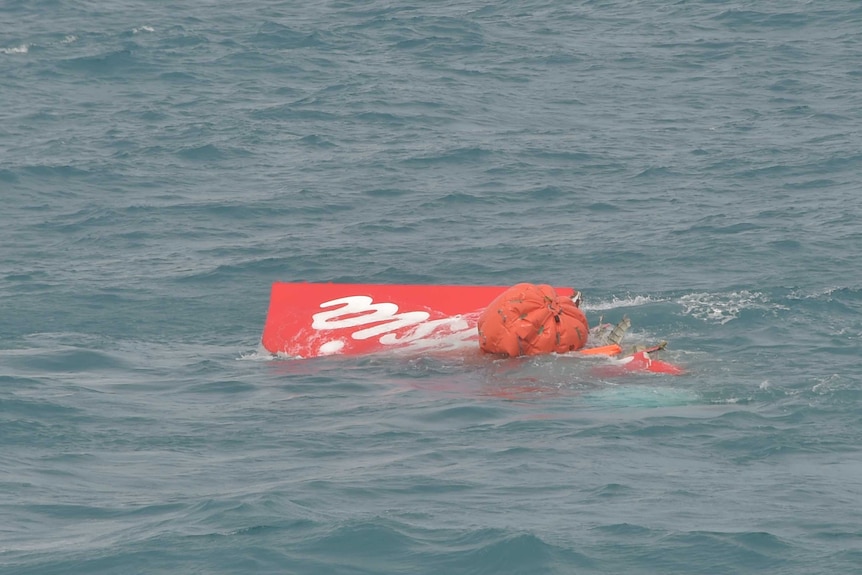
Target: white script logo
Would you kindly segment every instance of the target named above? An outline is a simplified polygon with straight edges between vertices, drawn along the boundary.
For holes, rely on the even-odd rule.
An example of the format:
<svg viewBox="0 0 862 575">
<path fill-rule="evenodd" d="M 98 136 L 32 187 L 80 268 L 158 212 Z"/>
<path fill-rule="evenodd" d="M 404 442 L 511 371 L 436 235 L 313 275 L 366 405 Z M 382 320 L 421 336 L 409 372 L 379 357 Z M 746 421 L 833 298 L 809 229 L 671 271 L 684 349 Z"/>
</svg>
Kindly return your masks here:
<svg viewBox="0 0 862 575">
<path fill-rule="evenodd" d="M 374 303 L 370 296 L 348 296 L 321 303 L 320 308 L 334 308 L 313 315 L 312 328 L 316 330 L 337 330 L 362 327 L 351 334 L 351 339 L 364 340 L 380 336 L 379 342 L 384 345 L 408 344 L 412 347 L 426 347 L 439 344 L 453 344 L 465 340 L 473 335 L 473 330 L 469 323 L 459 315 L 429 321 L 430 313 L 423 311 L 398 312 L 398 306 L 393 303 Z M 330 342 L 321 347 L 322 353 L 335 353 L 343 347 L 343 342 Z M 436 333 L 445 333 L 447 340 L 430 337 Z M 405 328 L 413 328 L 399 336 L 395 332 Z M 455 341 L 449 341 L 448 336 L 452 337 Z"/>
</svg>

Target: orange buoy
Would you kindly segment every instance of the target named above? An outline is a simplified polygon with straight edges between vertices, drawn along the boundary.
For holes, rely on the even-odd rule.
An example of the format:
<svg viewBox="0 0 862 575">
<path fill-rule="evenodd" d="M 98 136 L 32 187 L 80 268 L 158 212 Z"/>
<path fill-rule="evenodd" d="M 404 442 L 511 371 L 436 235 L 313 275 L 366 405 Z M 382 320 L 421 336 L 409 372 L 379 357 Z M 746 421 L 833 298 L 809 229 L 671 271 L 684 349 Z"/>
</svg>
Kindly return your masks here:
<svg viewBox="0 0 862 575">
<path fill-rule="evenodd" d="M 558 295 L 551 285 L 541 284 L 520 283 L 508 289 L 497 297 L 482 313 L 478 321 L 480 348 L 487 353 L 506 354 L 510 356 L 533 355 L 552 353 L 563 353 L 580 349 L 587 344 L 589 329 L 585 315 L 570 297 Z"/>
</svg>

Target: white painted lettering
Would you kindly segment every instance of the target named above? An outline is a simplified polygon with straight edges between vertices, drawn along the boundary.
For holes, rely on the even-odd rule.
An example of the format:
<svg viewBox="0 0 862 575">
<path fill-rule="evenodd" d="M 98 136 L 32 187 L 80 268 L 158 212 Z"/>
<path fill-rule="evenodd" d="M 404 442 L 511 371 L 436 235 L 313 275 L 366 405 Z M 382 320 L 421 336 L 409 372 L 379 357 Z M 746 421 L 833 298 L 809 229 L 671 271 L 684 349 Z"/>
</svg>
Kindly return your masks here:
<svg viewBox="0 0 862 575">
<path fill-rule="evenodd" d="M 331 310 L 317 313 L 312 316 L 312 328 L 319 330 L 340 329 L 355 327 L 376 323 L 381 324 L 353 332 L 351 338 L 360 340 L 367 339 L 426 321 L 430 316 L 428 312 L 419 311 L 398 313 L 398 306 L 393 303 L 373 303 L 372 297 L 364 296 L 349 296 L 321 303 L 320 308 L 342 306 Z"/>
</svg>

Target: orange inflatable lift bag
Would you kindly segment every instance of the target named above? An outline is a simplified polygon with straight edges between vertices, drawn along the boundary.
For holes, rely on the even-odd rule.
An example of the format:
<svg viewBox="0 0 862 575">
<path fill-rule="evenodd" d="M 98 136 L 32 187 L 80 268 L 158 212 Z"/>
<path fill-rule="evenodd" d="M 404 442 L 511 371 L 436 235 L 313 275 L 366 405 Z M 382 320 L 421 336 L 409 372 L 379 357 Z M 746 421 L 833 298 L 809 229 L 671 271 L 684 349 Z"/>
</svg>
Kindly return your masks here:
<svg viewBox="0 0 862 575">
<path fill-rule="evenodd" d="M 478 324 L 480 347 L 485 352 L 512 356 L 535 355 L 554 353 L 565 353 L 583 348 L 588 341 L 589 326 L 585 315 L 568 296 L 558 294 L 554 288 L 545 284 L 520 283 L 508 289 L 493 300 L 479 317 Z"/>
</svg>

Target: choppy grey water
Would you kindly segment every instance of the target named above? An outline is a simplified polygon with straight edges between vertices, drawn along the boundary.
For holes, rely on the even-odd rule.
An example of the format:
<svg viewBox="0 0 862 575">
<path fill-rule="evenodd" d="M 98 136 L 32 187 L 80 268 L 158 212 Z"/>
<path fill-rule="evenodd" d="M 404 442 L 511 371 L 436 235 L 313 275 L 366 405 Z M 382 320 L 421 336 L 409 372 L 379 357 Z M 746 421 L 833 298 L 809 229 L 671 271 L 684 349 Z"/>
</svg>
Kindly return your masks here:
<svg viewBox="0 0 862 575">
<path fill-rule="evenodd" d="M 0 5 L 0 572 L 13 574 L 204 573 L 851 573 L 862 563 L 862 397 L 859 370 L 862 311 L 862 241 L 859 188 L 862 171 L 862 9 L 858 2 L 618 2 L 177 2 L 5 0 Z M 565 357 L 502 361 L 474 354 L 274 360 L 258 348 L 272 281 L 303 281 L 505 285 L 529 280 L 583 289 L 590 321 L 632 318 L 634 339 L 671 341 L 665 357 L 688 367 L 688 376 L 599 380 Z"/>
</svg>

